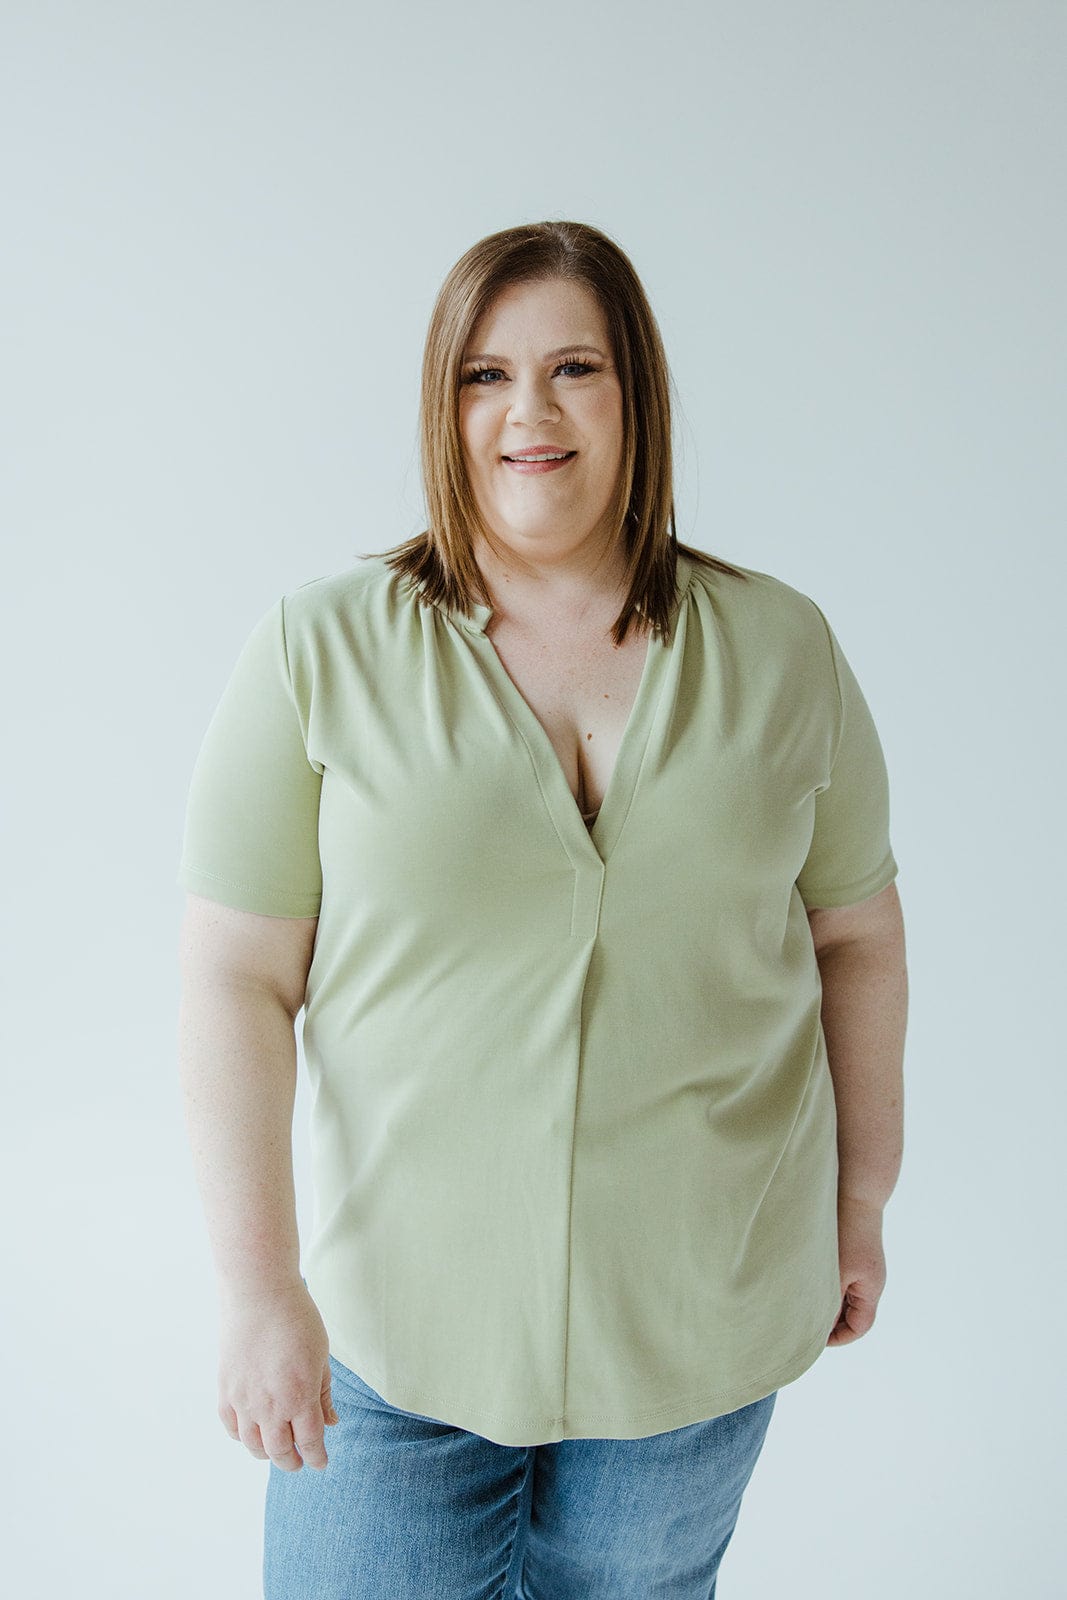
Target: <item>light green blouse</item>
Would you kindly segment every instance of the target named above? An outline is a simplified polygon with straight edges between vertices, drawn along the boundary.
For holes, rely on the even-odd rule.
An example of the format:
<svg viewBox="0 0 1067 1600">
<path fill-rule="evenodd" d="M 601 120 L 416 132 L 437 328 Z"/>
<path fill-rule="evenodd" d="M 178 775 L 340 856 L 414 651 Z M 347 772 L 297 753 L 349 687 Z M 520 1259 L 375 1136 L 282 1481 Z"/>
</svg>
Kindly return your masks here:
<svg viewBox="0 0 1067 1600">
<path fill-rule="evenodd" d="M 805 909 L 862 901 L 893 881 L 887 777 L 880 741 L 862 692 L 821 609 L 798 589 L 752 568 L 743 580 L 680 557 L 671 641 L 651 637 L 636 699 L 597 819 L 586 825 L 549 739 L 486 636 L 488 605 L 464 615 L 422 602 L 379 556 L 304 584 L 274 602 L 248 635 L 203 739 L 189 788 L 179 885 L 239 910 L 318 919 L 301 1035 L 310 1083 L 314 1221 L 301 1266 L 336 1355 L 391 1404 L 514 1446 L 586 1437 L 640 1438 L 730 1412 L 797 1378 L 817 1360 L 840 1309 L 835 1101 L 820 1018 L 821 983 Z"/>
</svg>

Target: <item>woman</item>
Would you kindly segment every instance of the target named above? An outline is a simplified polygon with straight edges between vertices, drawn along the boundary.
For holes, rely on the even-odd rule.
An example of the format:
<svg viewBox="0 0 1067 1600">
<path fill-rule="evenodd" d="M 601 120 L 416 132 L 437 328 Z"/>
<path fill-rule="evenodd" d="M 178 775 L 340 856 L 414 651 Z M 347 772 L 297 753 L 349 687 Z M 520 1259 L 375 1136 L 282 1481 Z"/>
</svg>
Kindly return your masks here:
<svg viewBox="0 0 1067 1600">
<path fill-rule="evenodd" d="M 402 546 L 296 588 L 271 605 L 248 637 L 206 734 L 191 782 L 179 882 L 187 889 L 180 1048 L 186 1108 L 221 1291 L 220 1420 L 255 1457 L 269 1460 L 264 1568 L 266 1596 L 710 1596 L 781 1386 L 871 1326 L 885 1277 L 880 1218 L 899 1171 L 906 975 L 884 759 L 870 713 L 834 633 L 814 601 L 777 579 L 676 543 L 672 497 L 668 368 L 653 314 L 628 258 L 597 229 L 552 221 L 484 238 L 453 267 L 435 304 L 425 350 L 421 426 L 430 528 Z M 290 1143 L 299 1009 L 313 1104 L 314 1227 L 301 1272 Z"/>
</svg>

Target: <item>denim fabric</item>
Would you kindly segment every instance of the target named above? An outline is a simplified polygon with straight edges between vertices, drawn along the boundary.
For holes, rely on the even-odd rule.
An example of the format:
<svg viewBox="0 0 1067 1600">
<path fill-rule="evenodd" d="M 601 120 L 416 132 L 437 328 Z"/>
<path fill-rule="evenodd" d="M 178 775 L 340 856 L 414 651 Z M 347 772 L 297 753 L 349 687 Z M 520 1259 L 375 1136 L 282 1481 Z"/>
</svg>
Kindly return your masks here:
<svg viewBox="0 0 1067 1600">
<path fill-rule="evenodd" d="M 660 1600 L 714 1600 L 718 1567 L 736 1524 L 743 1495 L 765 1440 L 778 1391 L 725 1415 L 641 1439 L 574 1439 L 532 1446 L 505 1446 L 453 1426 L 393 1407 L 331 1354 L 332 1397 L 340 1422 L 325 1429 L 328 1467 L 285 1472 L 271 1462 L 265 1499 L 264 1600 Z"/>
</svg>

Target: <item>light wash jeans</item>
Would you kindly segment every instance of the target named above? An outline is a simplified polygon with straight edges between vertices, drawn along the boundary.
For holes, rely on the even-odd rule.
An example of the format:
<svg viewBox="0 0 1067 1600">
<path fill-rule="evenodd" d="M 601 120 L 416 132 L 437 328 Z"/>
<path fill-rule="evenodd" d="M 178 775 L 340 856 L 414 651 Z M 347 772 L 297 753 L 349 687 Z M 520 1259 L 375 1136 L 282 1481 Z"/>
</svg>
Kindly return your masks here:
<svg viewBox="0 0 1067 1600">
<path fill-rule="evenodd" d="M 270 1463 L 265 1505 L 264 1600 L 661 1600 L 714 1600 L 717 1574 L 771 1419 L 777 1392 L 725 1415 L 640 1439 L 575 1439 L 528 1446 L 505 1446 L 471 1432 L 393 1407 L 330 1353 L 332 1399 L 340 1421 L 325 1429 L 328 1467 L 287 1472 Z"/>
</svg>

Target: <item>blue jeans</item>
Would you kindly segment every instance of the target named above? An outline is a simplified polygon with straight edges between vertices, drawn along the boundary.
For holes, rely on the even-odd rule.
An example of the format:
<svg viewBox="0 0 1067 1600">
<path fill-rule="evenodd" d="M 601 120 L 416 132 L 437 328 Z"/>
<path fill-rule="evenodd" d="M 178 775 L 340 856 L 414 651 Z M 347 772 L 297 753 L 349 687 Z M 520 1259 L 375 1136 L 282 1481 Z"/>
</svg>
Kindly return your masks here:
<svg viewBox="0 0 1067 1600">
<path fill-rule="evenodd" d="M 330 1353 L 332 1399 L 340 1421 L 325 1429 L 328 1467 L 287 1472 L 270 1463 L 265 1505 L 264 1600 L 654 1600 L 714 1600 L 718 1568 L 737 1521 L 741 1499 L 763 1445 L 778 1391 L 725 1415 L 640 1439 L 574 1439 L 529 1446 L 506 1446 L 451 1425 L 393 1407 Z"/>
</svg>

